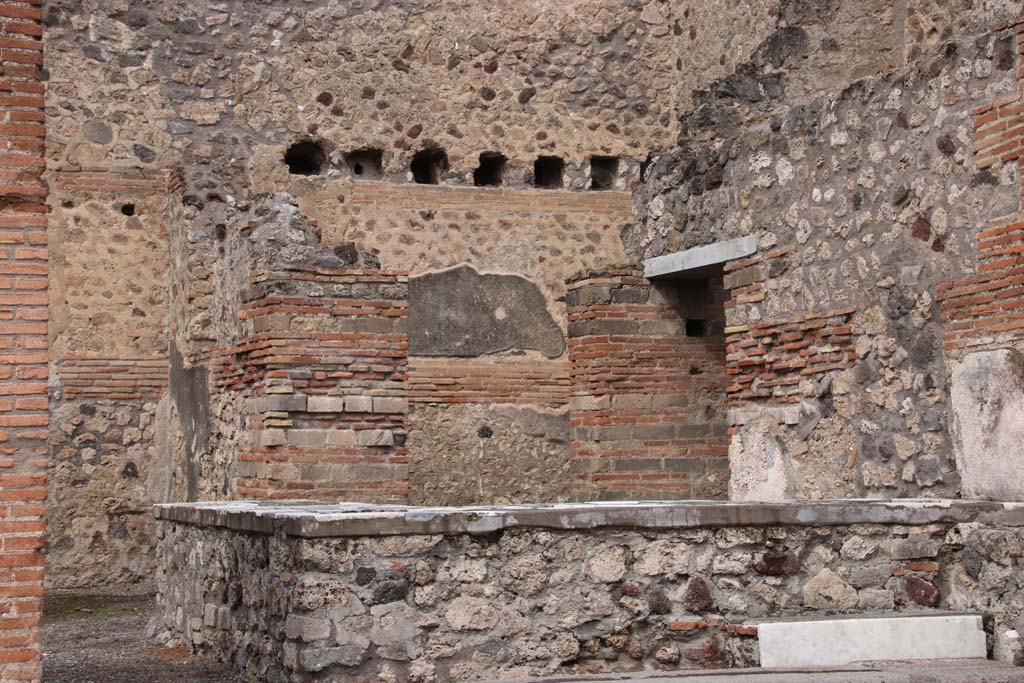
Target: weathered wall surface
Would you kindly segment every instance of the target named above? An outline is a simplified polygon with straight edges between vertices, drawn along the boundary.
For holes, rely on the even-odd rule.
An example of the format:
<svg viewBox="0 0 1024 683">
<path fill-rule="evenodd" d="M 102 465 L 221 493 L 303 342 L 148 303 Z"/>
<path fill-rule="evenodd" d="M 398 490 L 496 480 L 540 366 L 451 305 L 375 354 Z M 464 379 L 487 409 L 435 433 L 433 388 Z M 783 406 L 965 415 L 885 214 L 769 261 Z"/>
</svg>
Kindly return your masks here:
<svg viewBox="0 0 1024 683">
<path fill-rule="evenodd" d="M 973 271 L 977 256 L 976 231 L 991 218 L 1017 210 L 1019 182 L 1016 163 L 977 164 L 975 110 L 991 101 L 1014 101 L 1018 96 L 1017 33 L 1012 29 L 953 39 L 934 50 L 914 47 L 917 63 L 893 69 L 888 50 L 870 68 L 885 73 L 852 83 L 826 96 L 805 99 L 815 56 L 805 52 L 818 15 L 797 3 L 788 3 L 790 24 L 756 50 L 752 61 L 738 70 L 746 90 L 731 76 L 712 87 L 685 122 L 682 143 L 674 153 L 656 159 L 642 202 L 643 216 L 627 239 L 633 253 L 651 255 L 752 233 L 759 237 L 759 254 L 727 266 L 727 332 L 734 473 L 758 462 L 774 461 L 785 483 L 748 496 L 816 498 L 859 495 L 946 495 L 957 492 L 959 483 L 950 437 L 948 387 L 941 340 L 945 319 L 938 304 L 944 283 Z"/>
<path fill-rule="evenodd" d="M 1024 599 L 1011 577 L 1021 569 L 1020 527 L 967 519 L 914 522 L 912 516 L 928 506 L 879 502 L 871 524 L 851 523 L 853 506 L 839 502 L 831 513 L 793 503 L 793 518 L 812 520 L 805 524 L 773 524 L 766 510 L 760 523 L 736 524 L 759 515 L 756 506 L 730 506 L 727 526 L 696 525 L 702 508 L 677 508 L 677 519 L 693 519 L 695 528 L 670 528 L 671 512 L 648 508 L 508 509 L 509 517 L 524 519 L 546 514 L 563 528 L 502 528 L 479 534 L 466 533 L 391 535 L 404 525 L 402 519 L 375 520 L 363 510 L 364 533 L 337 537 L 295 537 L 280 525 L 274 535 L 220 528 L 231 517 L 245 525 L 245 510 L 206 511 L 204 526 L 162 521 L 160 592 L 164 636 L 238 664 L 253 680 L 306 682 L 325 677 L 340 681 L 390 680 L 440 683 L 560 673 L 715 668 L 757 665 L 758 622 L 827 613 L 982 611 L 992 616 L 991 648 L 995 658 L 1015 663 L 1023 660 L 1016 632 Z M 406 518 L 447 526 L 435 510 Z M 571 529 L 575 518 L 599 528 Z M 452 516 L 480 517 L 455 510 Z M 951 517 L 961 514 L 952 501 Z"/>
<path fill-rule="evenodd" d="M 168 316 L 166 279 L 168 264 L 166 221 L 169 179 L 160 173 L 150 177 L 139 174 L 63 172 L 51 176 L 49 200 L 53 229 L 50 299 L 50 350 L 53 429 L 49 440 L 53 462 L 48 516 L 49 582 L 67 586 L 90 586 L 108 582 L 133 583 L 145 580 L 153 572 L 153 528 L 149 509 L 153 501 L 166 499 L 159 493 L 154 421 L 157 401 L 163 396 L 168 380 L 167 343 Z"/>
</svg>

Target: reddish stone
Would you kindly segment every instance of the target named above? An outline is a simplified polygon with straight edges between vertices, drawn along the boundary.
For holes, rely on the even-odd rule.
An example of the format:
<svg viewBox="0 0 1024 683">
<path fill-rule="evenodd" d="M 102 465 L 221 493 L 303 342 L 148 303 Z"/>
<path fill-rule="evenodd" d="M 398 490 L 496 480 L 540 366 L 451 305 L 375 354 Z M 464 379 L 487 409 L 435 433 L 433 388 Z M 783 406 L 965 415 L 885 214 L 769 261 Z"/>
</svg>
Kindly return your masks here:
<svg viewBox="0 0 1024 683">
<path fill-rule="evenodd" d="M 720 662 L 722 657 L 722 651 L 716 639 L 711 637 L 687 648 L 684 653 L 688 660 L 703 666 L 711 666 Z"/>
<path fill-rule="evenodd" d="M 957 148 L 955 140 L 948 132 L 938 137 L 936 144 L 938 150 L 948 157 L 955 153 Z"/>
<path fill-rule="evenodd" d="M 729 624 L 726 629 L 728 633 L 740 636 L 758 636 L 758 625 Z"/>
<path fill-rule="evenodd" d="M 668 626 L 669 630 L 680 632 L 686 632 L 704 628 L 708 626 L 707 622 L 702 620 L 677 620 L 669 623 Z"/>
<path fill-rule="evenodd" d="M 911 561 L 904 564 L 905 568 L 912 571 L 931 572 L 933 573 L 939 571 L 940 567 L 939 563 L 934 561 Z"/>
<path fill-rule="evenodd" d="M 909 597 L 916 603 L 923 606 L 934 607 L 938 605 L 940 600 L 940 592 L 934 585 L 915 576 L 907 576 L 905 579 L 905 589 Z"/>
<path fill-rule="evenodd" d="M 704 577 L 694 576 L 689 581 L 684 595 L 682 601 L 685 608 L 691 612 L 701 612 L 709 610 L 714 606 L 714 600 L 710 586 Z"/>
<path fill-rule="evenodd" d="M 781 576 L 796 573 L 800 570 L 800 563 L 798 558 L 794 554 L 787 552 L 765 552 L 758 561 L 754 563 L 753 568 L 757 573 L 768 576 Z"/>
<path fill-rule="evenodd" d="M 924 241 L 928 241 L 931 236 L 931 226 L 928 220 L 921 216 L 919 216 L 912 225 L 911 233 L 914 238 Z"/>
</svg>

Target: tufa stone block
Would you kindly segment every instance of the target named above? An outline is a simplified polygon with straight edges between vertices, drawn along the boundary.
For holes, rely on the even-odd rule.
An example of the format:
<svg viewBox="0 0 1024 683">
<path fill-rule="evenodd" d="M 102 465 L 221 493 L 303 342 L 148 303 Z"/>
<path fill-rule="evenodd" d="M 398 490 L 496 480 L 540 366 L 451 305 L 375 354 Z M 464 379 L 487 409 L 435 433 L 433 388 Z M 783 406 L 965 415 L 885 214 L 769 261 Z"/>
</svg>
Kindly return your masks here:
<svg viewBox="0 0 1024 683">
<path fill-rule="evenodd" d="M 394 414 L 403 414 L 408 412 L 408 401 L 406 398 L 392 397 L 374 397 L 372 401 L 373 409 L 373 413 Z"/>
<path fill-rule="evenodd" d="M 286 437 L 288 445 L 311 447 L 323 447 L 327 441 L 327 430 L 315 429 L 291 429 L 286 431 Z"/>
<path fill-rule="evenodd" d="M 368 413 L 373 412 L 373 401 L 371 397 L 367 396 L 348 396 L 344 398 L 345 404 L 345 412 L 351 412 Z"/>
<path fill-rule="evenodd" d="M 264 429 L 259 432 L 258 445 L 264 447 L 283 446 L 286 442 L 286 432 L 282 429 Z"/>
<path fill-rule="evenodd" d="M 343 397 L 331 396 L 310 396 L 308 400 L 308 412 L 327 413 L 344 412 L 345 408 L 345 400 Z"/>
<path fill-rule="evenodd" d="M 358 443 L 355 430 L 331 430 L 327 432 L 327 445 L 330 447 L 337 447 L 354 446 Z"/>
<path fill-rule="evenodd" d="M 357 432 L 358 442 L 359 446 L 374 447 L 389 447 L 394 445 L 394 436 L 392 432 L 388 430 L 375 429 L 373 430 L 365 430 Z"/>
</svg>

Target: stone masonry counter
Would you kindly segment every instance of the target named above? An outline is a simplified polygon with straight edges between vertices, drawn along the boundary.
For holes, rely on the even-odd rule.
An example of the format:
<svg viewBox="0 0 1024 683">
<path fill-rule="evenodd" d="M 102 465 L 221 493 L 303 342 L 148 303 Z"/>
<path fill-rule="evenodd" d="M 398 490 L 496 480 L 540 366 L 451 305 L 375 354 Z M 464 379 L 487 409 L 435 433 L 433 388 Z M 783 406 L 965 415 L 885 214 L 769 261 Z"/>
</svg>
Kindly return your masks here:
<svg viewBox="0 0 1024 683">
<path fill-rule="evenodd" d="M 972 612 L 984 615 L 992 655 L 1004 661 L 1023 663 L 1018 632 L 1023 623 L 1024 504 L 943 500 L 855 500 L 758 504 L 713 502 L 603 503 L 456 508 L 420 508 L 395 505 L 327 504 L 312 501 L 199 503 L 159 506 L 159 629 L 164 640 L 180 641 L 234 663 L 250 680 L 277 683 L 392 681 L 399 683 L 443 683 L 550 674 L 756 666 L 758 622 L 830 614 Z"/>
</svg>

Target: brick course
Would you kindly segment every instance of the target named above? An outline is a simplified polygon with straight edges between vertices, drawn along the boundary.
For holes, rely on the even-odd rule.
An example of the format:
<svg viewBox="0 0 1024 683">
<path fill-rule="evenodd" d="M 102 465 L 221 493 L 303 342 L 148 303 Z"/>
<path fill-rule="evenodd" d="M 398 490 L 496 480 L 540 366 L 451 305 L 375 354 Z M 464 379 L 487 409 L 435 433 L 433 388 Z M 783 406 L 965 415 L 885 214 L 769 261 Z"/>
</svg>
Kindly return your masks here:
<svg viewBox="0 0 1024 683">
<path fill-rule="evenodd" d="M 42 199 L 48 191 L 40 175 L 44 167 L 45 126 L 41 119 L 43 82 L 39 67 L 42 59 L 40 2 L 0 2 L 0 66 L 5 74 L 0 84 L 0 177 L 0 319 L 3 328 L 0 334 L 0 682 L 39 681 L 41 674 L 40 627 L 46 486 L 48 405 L 46 388 L 47 304 L 48 253 L 46 247 L 46 214 Z"/>
</svg>

